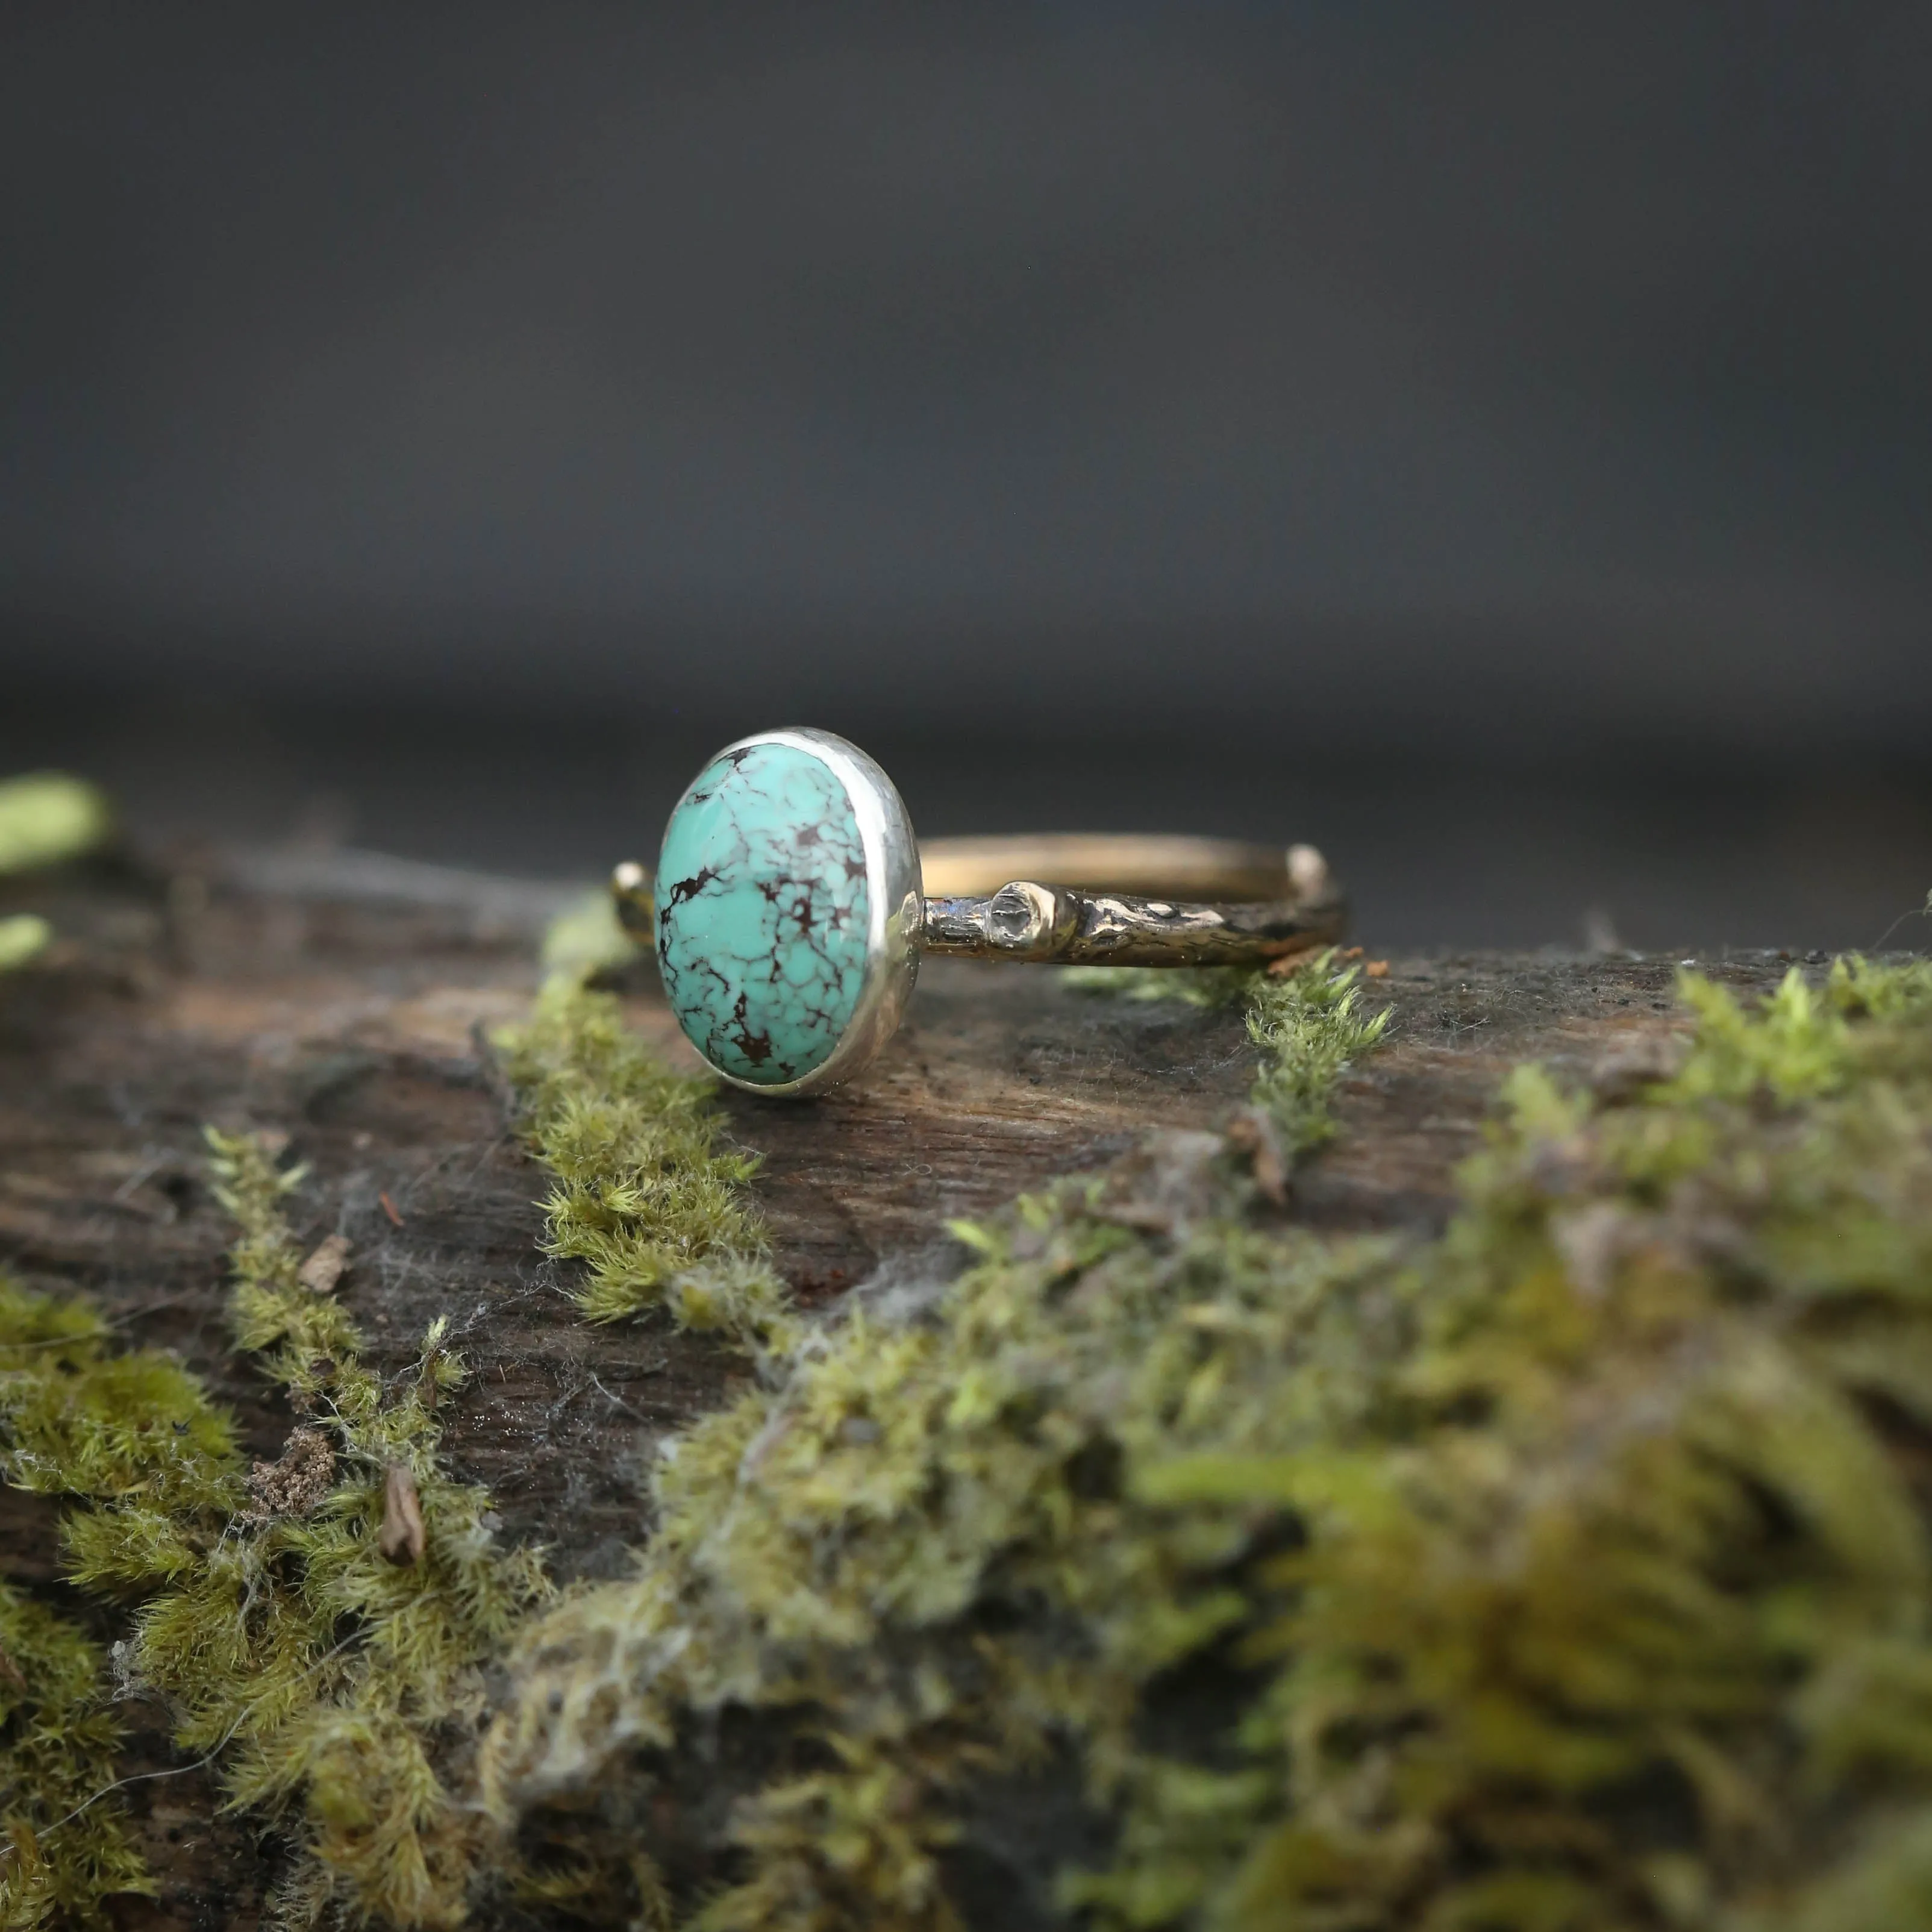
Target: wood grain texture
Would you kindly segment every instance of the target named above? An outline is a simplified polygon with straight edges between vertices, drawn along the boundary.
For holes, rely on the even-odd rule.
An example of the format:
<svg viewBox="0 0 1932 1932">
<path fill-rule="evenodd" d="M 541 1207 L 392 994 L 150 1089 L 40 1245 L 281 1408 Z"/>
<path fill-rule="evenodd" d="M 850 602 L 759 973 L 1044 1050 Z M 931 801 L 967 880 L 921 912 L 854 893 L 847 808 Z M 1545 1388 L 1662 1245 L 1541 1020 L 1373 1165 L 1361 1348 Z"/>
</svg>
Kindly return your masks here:
<svg viewBox="0 0 1932 1932">
<path fill-rule="evenodd" d="M 574 1318 L 561 1269 L 538 1252 L 543 1179 L 511 1135 L 487 1033 L 521 1012 L 536 981 L 533 922 L 550 901 L 487 881 L 422 903 L 344 872 L 282 876 L 212 857 L 175 875 L 106 867 L 33 888 L 64 938 L 44 967 L 0 980 L 0 1264 L 34 1286 L 92 1295 L 130 1342 L 174 1348 L 234 1408 L 253 1454 L 274 1456 L 293 1419 L 227 1348 L 222 1318 L 226 1221 L 208 1192 L 202 1124 L 280 1129 L 314 1172 L 291 1207 L 303 1238 L 346 1237 L 351 1255 L 338 1292 L 370 1334 L 376 1366 L 400 1370 L 432 1317 L 448 1312 L 474 1378 L 448 1405 L 446 1448 L 459 1474 L 491 1486 L 508 1538 L 542 1542 L 563 1577 L 616 1574 L 648 1528 L 646 1472 L 666 1432 L 720 1401 L 744 1370 L 728 1348 L 650 1321 L 593 1330 Z M 862 1084 L 803 1103 L 725 1097 L 732 1133 L 765 1158 L 755 1190 L 783 1271 L 808 1304 L 956 1268 L 946 1220 L 986 1210 L 1052 1174 L 1113 1160 L 1150 1126 L 1213 1126 L 1244 1098 L 1256 1065 L 1238 1012 L 1084 995 L 1047 970 L 940 962 L 925 974 L 908 1026 Z M 1296 1178 L 1291 1214 L 1321 1227 L 1434 1228 L 1447 1216 L 1454 1164 L 1477 1145 L 1498 1081 L 1514 1062 L 1538 1057 L 1584 1073 L 1671 1030 L 1674 960 L 1471 956 L 1397 959 L 1367 990 L 1395 1012 L 1388 1043 L 1344 1084 L 1338 1142 Z M 256 1915 L 274 1859 L 243 1824 L 217 1819 L 206 1772 L 140 1785 L 130 1794 L 163 1897 L 137 1916 L 152 1924 L 246 1924 Z M 0 1491 L 5 1573 L 111 1637 L 115 1621 L 57 1581 L 52 1506 Z M 688 1057 L 661 1004 L 642 981 L 626 990 L 630 1017 L 670 1054 Z M 170 1766 L 161 1712 L 137 1710 L 130 1770 Z M 1742 989 L 1769 987 L 1786 962 L 1758 954 L 1702 965 Z"/>
</svg>

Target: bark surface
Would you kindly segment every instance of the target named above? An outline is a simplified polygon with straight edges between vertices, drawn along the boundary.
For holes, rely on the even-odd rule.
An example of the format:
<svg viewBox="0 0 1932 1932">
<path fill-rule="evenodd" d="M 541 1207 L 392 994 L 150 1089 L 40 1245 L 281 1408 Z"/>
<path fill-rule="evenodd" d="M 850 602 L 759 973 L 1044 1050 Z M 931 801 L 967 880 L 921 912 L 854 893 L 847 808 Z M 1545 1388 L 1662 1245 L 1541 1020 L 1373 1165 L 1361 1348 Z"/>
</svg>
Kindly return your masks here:
<svg viewBox="0 0 1932 1932">
<path fill-rule="evenodd" d="M 30 1286 L 92 1296 L 130 1343 L 174 1348 L 238 1414 L 251 1453 L 274 1458 L 296 1420 L 230 1347 L 223 1317 L 228 1222 L 208 1193 L 202 1125 L 282 1130 L 316 1178 L 290 1204 L 304 1237 L 350 1244 L 338 1292 L 371 1338 L 374 1364 L 399 1370 L 432 1317 L 447 1312 L 474 1378 L 451 1402 L 444 1446 L 457 1474 L 490 1486 L 509 1538 L 543 1543 L 560 1577 L 614 1575 L 648 1530 L 646 1473 L 662 1436 L 722 1400 L 744 1369 L 726 1346 L 650 1321 L 592 1329 L 566 1299 L 564 1268 L 539 1252 L 544 1180 L 513 1136 L 487 1035 L 522 1012 L 537 982 L 536 940 L 560 894 L 454 875 L 206 856 L 166 872 L 100 867 L 32 890 L 63 938 L 39 967 L 0 981 L 0 1264 Z M 1048 1176 L 1114 1159 L 1148 1128 L 1216 1125 L 1245 1098 L 1257 1064 L 1238 1012 L 1084 995 L 1042 970 L 941 962 L 924 974 L 908 1024 L 878 1067 L 854 1088 L 805 1103 L 726 1097 L 733 1134 L 765 1159 L 754 1191 L 784 1272 L 801 1298 L 821 1304 L 864 1282 L 953 1265 L 946 1220 L 986 1210 Z M 1338 1095 L 1339 1139 L 1294 1180 L 1293 1213 L 1324 1228 L 1435 1228 L 1447 1217 L 1454 1166 L 1476 1146 L 1501 1076 L 1526 1058 L 1580 1070 L 1640 1047 L 1676 1025 L 1674 958 L 1477 955 L 1394 959 L 1366 991 L 1394 1010 L 1389 1038 Z M 258 1910 L 274 1858 L 246 1822 L 220 1817 L 209 1774 L 175 1768 L 162 1712 L 134 1708 L 130 1772 L 166 1772 L 128 1794 L 161 1898 L 128 1916 L 153 1924 L 246 1924 Z M 112 1621 L 58 1582 L 54 1504 L 0 1489 L 0 1550 L 6 1574 L 110 1636 Z M 632 1022 L 682 1061 L 691 1057 L 641 974 L 627 1001 Z M 1769 988 L 1787 961 L 1760 954 L 1699 963 L 1740 990 Z"/>
</svg>

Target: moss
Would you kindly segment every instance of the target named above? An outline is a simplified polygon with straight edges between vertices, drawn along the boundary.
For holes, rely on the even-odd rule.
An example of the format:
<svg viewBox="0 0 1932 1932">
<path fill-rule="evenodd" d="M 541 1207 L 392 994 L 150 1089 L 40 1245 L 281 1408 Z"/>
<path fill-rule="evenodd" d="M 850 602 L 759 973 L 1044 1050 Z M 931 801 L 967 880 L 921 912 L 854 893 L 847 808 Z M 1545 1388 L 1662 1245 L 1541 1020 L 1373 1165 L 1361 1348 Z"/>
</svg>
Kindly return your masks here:
<svg viewBox="0 0 1932 1932">
<path fill-rule="evenodd" d="M 640 948 L 620 924 L 610 891 L 600 889 L 587 893 L 554 919 L 546 932 L 542 948 L 542 963 L 547 976 L 564 985 L 580 984 L 596 974 L 621 969 L 638 957 Z"/>
<path fill-rule="evenodd" d="M 1440 1241 L 1329 1240 L 1256 1224 L 1230 1156 L 1198 1136 L 1162 1138 L 1112 1173 L 1064 1182 L 963 1233 L 980 1256 L 931 1318 L 889 1326 L 861 1310 L 800 1342 L 783 1378 L 685 1431 L 656 1474 L 659 1526 L 634 1579 L 576 1593 L 527 1635 L 484 1757 L 488 1802 L 536 1832 L 610 1800 L 613 1761 L 631 1765 L 628 1821 L 602 1858 L 664 1906 L 664 1877 L 637 1864 L 655 1790 L 674 1813 L 686 1742 L 732 1708 L 750 1708 L 780 1738 L 734 1816 L 725 1883 L 682 1900 L 690 1923 L 710 1928 L 950 1928 L 947 1862 L 981 1792 L 1072 1756 L 1114 1850 L 1060 1876 L 1060 1901 L 1100 1927 L 1450 1928 L 1528 1932 L 1716 1926 L 1782 1932 L 1918 1923 L 1932 1866 L 1932 970 L 1847 962 L 1750 1010 L 1694 975 L 1682 983 L 1690 1030 L 1673 1071 L 1596 1095 L 1523 1068 Z M 1232 1716 L 1174 1726 L 1168 1687 L 1204 1670 L 1239 1688 Z M 1342 998 L 1276 1006 L 1257 1028 L 1289 1057 L 1336 1018 Z M 1289 1132 L 1322 1088 L 1283 1082 Z"/>
<path fill-rule="evenodd" d="M 1370 1381 L 1372 1426 L 1308 1443 L 1167 1460 L 1138 1472 L 1136 1494 L 1168 1510 L 1287 1510 L 1309 1542 L 1261 1568 L 1281 1606 L 1244 1638 L 1250 1656 L 1284 1660 L 1242 1729 L 1246 1745 L 1280 1764 L 1280 1805 L 1205 1899 L 1222 1923 L 1328 1909 L 1353 1922 L 1518 1927 L 1813 1923 L 1815 1900 L 1895 1890 L 1867 1858 L 1841 1856 L 1847 1805 L 1920 1817 L 1932 1798 L 1932 1569 L 1908 1444 L 1932 1422 L 1932 973 L 1850 964 L 1816 992 L 1796 974 L 1754 1014 L 1704 980 L 1683 982 L 1698 1027 L 1681 1069 L 1623 1104 L 1602 1104 L 1526 1069 L 1510 1083 L 1509 1122 L 1465 1178 L 1466 1210 L 1446 1240 L 1408 1273 L 1414 1339 Z M 1170 1866 L 1185 1838 L 1143 1810 L 1141 1870 Z"/>
<path fill-rule="evenodd" d="M 56 772 L 42 772 L 0 782 L 0 874 L 55 865 L 85 855 L 106 842 L 113 831 L 112 813 L 103 793 L 83 781 Z"/>
<path fill-rule="evenodd" d="M 1353 1064 L 1380 1043 L 1390 1018 L 1389 1009 L 1371 1016 L 1363 1011 L 1358 965 L 1340 965 L 1332 948 L 1312 956 L 1285 974 L 1256 974 L 1246 991 L 1249 1035 L 1266 1056 L 1252 1094 L 1255 1104 L 1268 1114 L 1290 1157 L 1306 1154 L 1332 1137 L 1336 1130 L 1330 1104 L 1335 1088 Z"/>
<path fill-rule="evenodd" d="M 134 1672 L 167 1695 L 178 1711 L 177 1743 L 186 1750 L 223 1750 L 229 1802 L 298 1816 L 304 1858 L 282 1901 L 284 1916 L 307 1918 L 332 1900 L 397 1924 L 454 1925 L 465 1915 L 478 1837 L 476 1820 L 449 1792 L 436 1766 L 446 1738 L 477 1724 L 483 1708 L 482 1666 L 546 1587 L 536 1552 L 500 1551 L 490 1534 L 488 1493 L 448 1479 L 437 1456 L 436 1399 L 461 1384 L 465 1372 L 440 1320 L 425 1334 L 418 1361 L 392 1390 L 362 1360 L 359 1338 L 338 1304 L 299 1285 L 300 1255 L 280 1207 L 300 1173 L 281 1172 L 261 1141 L 211 1135 L 223 1200 L 238 1222 L 232 1307 L 238 1341 L 269 1354 L 270 1370 L 298 1400 L 325 1412 L 338 1478 L 310 1514 L 226 1522 L 194 1567 L 142 1607 L 130 1661 Z M 423 1560 L 398 1564 L 379 1548 L 386 1478 L 399 1466 L 412 1478 L 425 1532 Z"/>
<path fill-rule="evenodd" d="M 298 1856 L 277 1905 L 281 1918 L 304 1923 L 332 1904 L 398 1925 L 454 1925 L 464 1916 L 474 1876 L 479 1821 L 449 1789 L 442 1766 L 484 1712 L 482 1666 L 548 1589 L 536 1552 L 500 1551 L 490 1534 L 488 1493 L 448 1478 L 437 1455 L 436 1401 L 464 1378 L 441 1321 L 430 1326 L 418 1361 L 392 1390 L 362 1359 L 360 1339 L 338 1304 L 299 1284 L 300 1256 L 282 1208 L 301 1172 L 281 1172 L 262 1141 L 211 1134 L 220 1198 L 238 1223 L 230 1313 L 237 1338 L 318 1421 L 298 1435 L 322 1480 L 290 1490 L 304 1509 L 274 1509 L 274 1484 L 246 1478 L 230 1420 L 178 1364 L 154 1352 L 114 1352 L 104 1325 L 82 1304 L 0 1290 L 0 1414 L 10 1481 L 80 1499 L 62 1529 L 69 1576 L 97 1594 L 138 1606 L 118 1664 L 124 1680 L 165 1698 L 182 1752 L 219 1761 L 226 1804 L 257 1809 L 292 1826 Z M 100 1808 L 33 1840 L 43 1868 L 65 1874 L 61 1904 L 81 1914 L 139 1868 L 106 1857 L 112 1809 Z M 66 1792 L 102 1788 L 113 1733 L 98 1726 L 61 1754 L 58 1778 L 42 1767 L 32 1815 L 44 1819 Z M 384 1493 L 400 1472 L 414 1488 L 423 1534 L 398 1560 L 380 1548 Z"/>
<path fill-rule="evenodd" d="M 0 973 L 16 969 L 31 963 L 52 944 L 52 930 L 46 920 L 36 915 L 21 914 L 0 918 Z"/>
<path fill-rule="evenodd" d="M 1924 1920 L 1932 1886 L 1932 968 L 1846 963 L 1752 1010 L 1692 975 L 1676 1064 L 1591 1092 L 1522 1068 L 1441 1241 L 1329 1240 L 1260 1218 L 1233 1137 L 1161 1136 L 1108 1173 L 1065 1180 L 959 1234 L 977 1259 L 926 1315 L 808 1322 L 787 1308 L 706 1086 L 659 1067 L 572 966 L 503 1048 L 532 1145 L 553 1170 L 549 1250 L 584 1262 L 586 1312 L 604 1319 L 656 1305 L 758 1352 L 765 1380 L 671 1442 L 654 1480 L 658 1526 L 632 1578 L 544 1604 L 536 1559 L 494 1548 L 482 1492 L 449 1481 L 436 1456 L 436 1401 L 464 1373 L 436 1324 L 414 1364 L 386 1386 L 340 1305 L 304 1287 L 285 1204 L 300 1180 L 263 1141 L 212 1136 L 222 1198 L 236 1221 L 232 1327 L 304 1414 L 298 1483 L 245 1474 L 229 1420 L 170 1358 L 119 1349 L 83 1306 L 0 1290 L 0 1441 L 9 1480 L 79 1500 L 64 1530 L 71 1575 L 135 1613 L 123 1672 L 168 1698 L 182 1749 L 219 1760 L 228 1802 L 284 1821 L 300 1852 L 279 1912 L 454 1924 L 499 1859 L 532 1905 L 649 1926 L 940 1932 L 956 1924 L 952 1863 L 988 1792 L 1052 1785 L 1066 1764 L 1112 1845 L 1059 1874 L 1060 1904 L 1096 1927 L 1466 1928 L 1466 1932 L 1875 1932 Z M 114 1742 L 92 1648 L 40 1606 L 0 1594 L 0 1640 L 36 1661 L 15 1704 L 0 1666 L 7 1923 L 88 1916 L 142 1880 L 109 1791 Z M 1385 1026 L 1330 956 L 1281 979 L 1228 980 L 1265 1054 L 1255 1096 L 1290 1153 L 1320 1143 L 1335 1081 Z M 725 1778 L 700 1742 L 737 1712 L 764 1727 L 728 1828 L 730 1857 L 696 1880 L 676 1858 L 680 1806 Z M 484 1745 L 481 1795 L 497 1822 L 526 1827 L 520 1858 L 494 1840 L 453 1767 L 484 1717 L 482 1666 L 517 1636 L 507 1697 Z M 415 1498 L 422 1538 L 381 1533 L 398 1496 Z"/>
<path fill-rule="evenodd" d="M 99 1652 L 77 1628 L 10 1585 L 0 1583 L 0 1928 L 17 1932 L 55 1920 L 92 1926 L 106 1924 L 104 1900 L 116 1894 L 152 1891 L 141 1859 L 129 1843 L 118 1800 L 110 1791 L 120 1730 L 110 1708 Z M 10 1420 L 23 1406 L 61 1427 L 58 1414 L 50 1414 L 44 1388 L 81 1381 L 76 1369 L 99 1346 L 100 1324 L 87 1311 L 32 1295 L 0 1277 L 0 1416 Z M 51 1447 L 44 1430 L 34 1430 L 37 1460 Z M 17 1480 L 17 1445 L 8 1456 L 7 1474 Z"/>
<path fill-rule="evenodd" d="M 119 1732 L 104 1690 L 102 1661 L 96 1647 L 69 1623 L 10 1586 L 0 1583 L 0 1926 L 16 1932 L 55 1921 L 93 1927 L 109 1924 L 104 1901 L 116 1894 L 152 1892 L 140 1856 L 129 1844 L 117 1798 L 110 1792 Z"/>
<path fill-rule="evenodd" d="M 0 1282 L 0 1330 L 10 1345 L 0 1350 L 0 1418 L 6 1431 L 0 1466 L 12 1485 L 35 1492 L 128 1499 L 130 1506 L 170 1515 L 232 1506 L 238 1460 L 230 1420 L 208 1403 L 198 1382 L 171 1358 L 152 1352 L 110 1352 L 106 1328 L 84 1304 L 53 1300 Z"/>
<path fill-rule="evenodd" d="M 760 1348 L 782 1350 L 790 1331 L 784 1288 L 770 1265 L 763 1236 L 742 1190 L 757 1170 L 757 1157 L 719 1146 L 722 1124 L 710 1082 L 674 1072 L 622 1027 L 617 1000 L 560 972 L 548 981 L 527 1025 L 500 1034 L 495 1043 L 519 1095 L 523 1132 L 554 1180 L 546 1201 L 545 1252 L 584 1264 L 574 1299 L 590 1320 L 615 1321 L 662 1305 L 682 1326 L 718 1330 Z"/>
<path fill-rule="evenodd" d="M 556 921 L 544 948 L 548 976 L 530 1022 L 496 1036 L 505 1073 L 517 1091 L 524 1138 L 555 1181 L 545 1202 L 547 1253 L 584 1264 L 573 1298 L 590 1320 L 618 1321 L 662 1306 L 680 1326 L 723 1331 L 766 1358 L 781 1358 L 800 1335 L 744 1188 L 757 1172 L 758 1157 L 719 1144 L 723 1122 L 713 1103 L 714 1082 L 672 1072 L 622 1026 L 619 1001 L 588 984 L 598 970 L 634 952 L 603 897 Z M 1136 998 L 1179 998 L 1204 1006 L 1244 1004 L 1250 1034 L 1266 1056 L 1253 1095 L 1291 1158 L 1312 1149 L 1333 1132 L 1328 1097 L 1351 1064 L 1380 1041 L 1388 1016 L 1363 1012 L 1357 967 L 1341 964 L 1332 948 L 1298 961 L 1286 976 L 1240 970 L 1071 969 L 1063 976 L 1077 988 Z"/>
<path fill-rule="evenodd" d="M 84 856 L 106 842 L 113 832 L 113 815 L 104 794 L 84 781 L 48 772 L 0 781 L 0 876 L 50 866 Z M 44 918 L 21 912 L 0 918 L 0 974 L 16 970 L 41 956 L 52 940 L 53 931 Z"/>
</svg>

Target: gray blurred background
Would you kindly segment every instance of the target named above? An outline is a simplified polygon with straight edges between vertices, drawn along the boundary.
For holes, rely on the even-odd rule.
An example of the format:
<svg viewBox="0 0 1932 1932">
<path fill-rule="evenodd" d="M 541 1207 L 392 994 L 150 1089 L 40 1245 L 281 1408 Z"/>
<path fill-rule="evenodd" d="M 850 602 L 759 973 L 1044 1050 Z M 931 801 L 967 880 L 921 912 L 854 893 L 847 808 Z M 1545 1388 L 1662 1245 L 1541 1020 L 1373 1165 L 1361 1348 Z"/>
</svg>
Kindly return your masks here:
<svg viewBox="0 0 1932 1932">
<path fill-rule="evenodd" d="M 1868 945 L 1932 883 L 1932 9 L 1923 5 L 1148 5 L 499 8 L 8 7 L 0 32 L 0 769 L 67 762 L 116 784 L 142 830 L 354 843 L 518 872 L 584 874 L 654 847 L 665 809 L 716 743 L 778 722 L 842 729 L 887 764 L 926 832 L 1097 826 L 1315 838 L 1352 883 L 1371 944 Z"/>
</svg>

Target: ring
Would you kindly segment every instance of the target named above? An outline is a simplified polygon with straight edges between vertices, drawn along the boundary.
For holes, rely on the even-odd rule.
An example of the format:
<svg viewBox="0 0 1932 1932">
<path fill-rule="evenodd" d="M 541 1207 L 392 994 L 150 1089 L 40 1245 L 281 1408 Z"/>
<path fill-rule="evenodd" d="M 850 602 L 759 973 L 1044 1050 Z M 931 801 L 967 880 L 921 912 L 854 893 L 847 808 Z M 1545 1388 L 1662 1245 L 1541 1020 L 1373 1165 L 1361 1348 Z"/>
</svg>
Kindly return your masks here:
<svg viewBox="0 0 1932 1932">
<path fill-rule="evenodd" d="M 706 765 L 670 814 L 654 880 L 634 862 L 616 867 L 611 888 L 626 931 L 655 950 L 668 1002 L 684 1033 L 711 1069 L 730 1084 L 770 1096 L 806 1096 L 850 1078 L 874 1059 L 899 1025 L 923 954 L 1063 964 L 1194 966 L 1260 962 L 1340 938 L 1346 905 L 1318 852 L 1199 838 L 1095 835 L 934 841 L 920 847 L 901 796 L 881 766 L 848 740 L 819 729 L 763 731 L 731 743 Z"/>
</svg>

